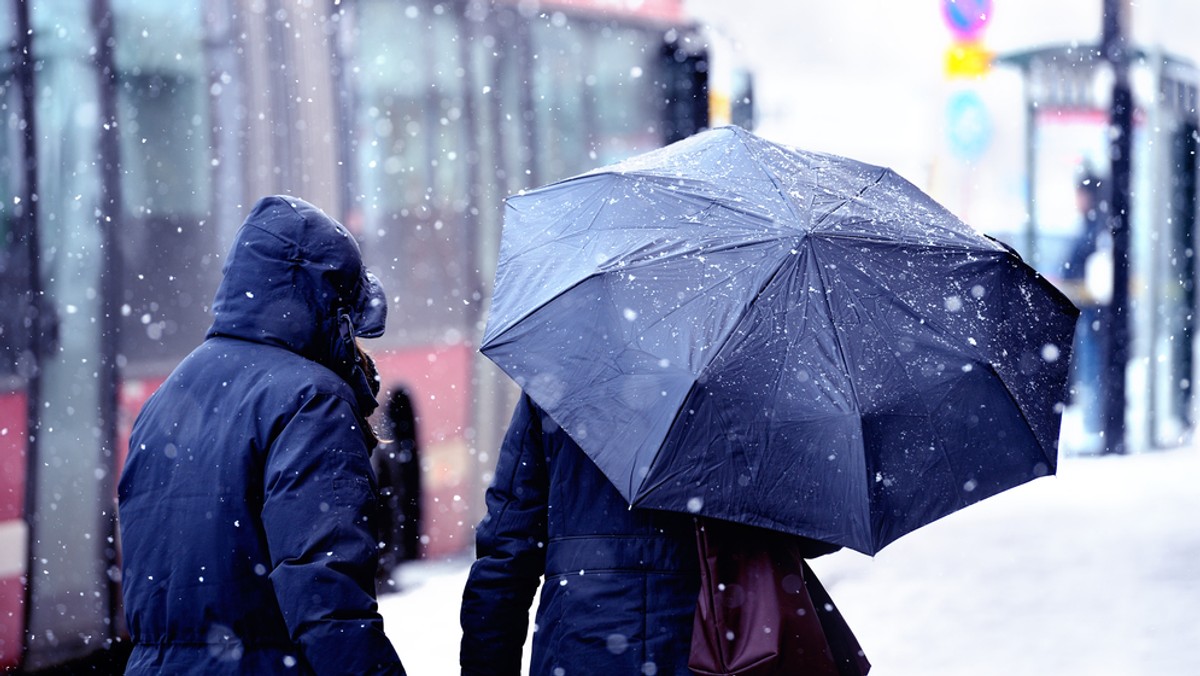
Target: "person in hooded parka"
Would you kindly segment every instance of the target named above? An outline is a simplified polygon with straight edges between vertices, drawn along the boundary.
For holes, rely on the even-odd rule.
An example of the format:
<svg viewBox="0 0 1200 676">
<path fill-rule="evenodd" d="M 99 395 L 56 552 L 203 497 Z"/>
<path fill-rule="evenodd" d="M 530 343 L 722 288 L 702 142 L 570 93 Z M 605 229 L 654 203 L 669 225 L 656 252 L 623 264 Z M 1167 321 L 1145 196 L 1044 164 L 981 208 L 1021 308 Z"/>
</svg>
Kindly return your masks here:
<svg viewBox="0 0 1200 676">
<path fill-rule="evenodd" d="M 342 225 L 305 201 L 284 195 L 260 199 L 235 237 L 213 307 L 215 318 L 204 342 L 186 357 L 146 403 L 135 423 L 118 494 L 125 611 L 133 646 L 126 674 L 404 674 L 402 664 L 384 631 L 373 592 L 377 558 L 376 489 L 368 458 L 375 439 L 365 419 L 375 407 L 378 378 L 356 339 L 383 334 L 387 300 L 376 278 L 365 270 L 357 242 Z"/>
</svg>

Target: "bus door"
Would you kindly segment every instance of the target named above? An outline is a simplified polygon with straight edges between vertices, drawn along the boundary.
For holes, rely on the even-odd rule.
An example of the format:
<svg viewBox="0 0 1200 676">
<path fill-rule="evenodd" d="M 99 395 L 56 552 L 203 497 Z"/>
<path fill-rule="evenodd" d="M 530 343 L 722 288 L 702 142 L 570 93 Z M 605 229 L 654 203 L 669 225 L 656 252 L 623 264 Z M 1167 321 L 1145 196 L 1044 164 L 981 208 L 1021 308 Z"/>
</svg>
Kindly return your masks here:
<svg viewBox="0 0 1200 676">
<path fill-rule="evenodd" d="M 36 297 L 33 286 L 34 259 L 30 246 L 32 221 L 29 217 L 30 200 L 24 161 L 26 136 L 16 125 L 6 124 L 0 134 L 0 296 L 4 300 L 0 316 L 0 672 L 12 669 L 20 664 L 24 623 L 25 590 L 23 582 L 28 562 L 27 552 L 28 530 L 25 518 L 25 486 L 32 361 L 30 355 L 33 320 L 32 303 Z M 15 6 L 0 3 L 0 43 L 11 47 L 0 53 L 0 108 L 21 120 L 26 118 L 25 84 L 32 71 L 22 59 L 17 47 L 21 42 Z"/>
<path fill-rule="evenodd" d="M 115 395 L 113 313 L 107 308 L 110 241 L 106 188 L 117 172 L 103 134 L 111 127 L 112 109 L 104 103 L 99 64 L 107 44 L 91 11 L 62 12 L 49 3 L 14 3 L 13 11 L 26 12 L 37 69 L 25 87 L 33 87 L 33 146 L 25 156 L 35 161 L 32 229 L 25 240 L 36 263 L 28 273 L 28 288 L 35 291 L 36 320 L 29 344 L 31 382 L 23 502 L 28 541 L 25 587 L 22 667 L 32 671 L 89 656 L 113 637 L 115 580 L 113 422 Z"/>
</svg>

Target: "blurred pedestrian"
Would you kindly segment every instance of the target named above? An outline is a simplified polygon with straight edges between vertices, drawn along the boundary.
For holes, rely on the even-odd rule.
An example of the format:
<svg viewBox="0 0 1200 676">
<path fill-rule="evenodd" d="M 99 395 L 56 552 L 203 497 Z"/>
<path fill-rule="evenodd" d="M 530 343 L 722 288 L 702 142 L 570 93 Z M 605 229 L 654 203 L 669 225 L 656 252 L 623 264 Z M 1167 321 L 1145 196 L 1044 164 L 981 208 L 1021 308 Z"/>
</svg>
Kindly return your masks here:
<svg viewBox="0 0 1200 676">
<path fill-rule="evenodd" d="M 126 673 L 269 674 L 404 674 L 403 667 L 384 631 L 374 595 L 377 550 L 376 497 L 368 455 L 376 440 L 365 419 L 375 407 L 378 376 L 356 339 L 383 334 L 387 300 L 376 279 L 365 270 L 357 243 L 344 227 L 312 205 L 294 197 L 276 196 L 260 200 L 236 235 L 213 306 L 214 320 L 205 340 L 174 371 L 144 406 L 133 428 L 129 454 L 119 486 L 124 601 L 133 647 Z"/>
<path fill-rule="evenodd" d="M 696 609 L 701 587 L 696 518 L 686 514 L 632 508 L 573 439 L 525 394 L 518 403 L 500 451 L 493 482 L 487 493 L 488 513 L 476 529 L 477 558 L 468 575 L 460 618 L 463 631 L 460 658 L 463 676 L 519 674 L 533 596 L 541 584 L 531 655 L 530 674 L 690 674 L 689 661 L 693 654 L 693 630 L 698 621 Z M 835 551 L 840 547 L 794 537 L 793 550 L 810 557 Z M 756 549 L 745 540 L 727 543 L 728 552 L 741 556 Z M 729 523 L 719 533 L 765 533 L 759 530 Z M 773 532 L 768 540 L 779 543 L 792 537 Z"/>
<path fill-rule="evenodd" d="M 1101 328 L 1101 315 L 1111 296 L 1111 238 L 1104 215 L 1106 211 L 1102 179 L 1085 167 L 1079 175 L 1075 189 L 1079 223 L 1079 230 L 1060 273 L 1062 289 L 1080 310 L 1073 349 L 1071 385 L 1072 404 L 1078 412 L 1082 425 L 1082 436 L 1077 442 L 1081 451 L 1100 446 L 1102 386 L 1101 378 L 1103 347 Z"/>
<path fill-rule="evenodd" d="M 488 513 L 476 530 L 477 556 L 465 588 L 461 616 L 463 635 L 460 656 L 463 675 L 518 675 L 533 597 L 544 575 L 532 645 L 531 674 L 686 674 L 699 582 L 694 525 L 689 515 L 632 509 L 574 441 L 526 395 L 520 398 L 501 449 L 492 485 L 487 492 Z"/>
<path fill-rule="evenodd" d="M 386 426 L 389 432 L 387 442 L 381 445 L 372 456 L 372 463 L 377 479 L 383 509 L 381 513 L 382 549 L 380 559 L 380 591 L 399 591 L 394 582 L 393 573 L 402 563 L 418 559 L 420 555 L 420 531 L 422 523 L 422 498 L 420 457 L 417 433 L 417 421 L 411 396 L 405 387 L 397 386 L 389 393 L 385 410 Z"/>
</svg>

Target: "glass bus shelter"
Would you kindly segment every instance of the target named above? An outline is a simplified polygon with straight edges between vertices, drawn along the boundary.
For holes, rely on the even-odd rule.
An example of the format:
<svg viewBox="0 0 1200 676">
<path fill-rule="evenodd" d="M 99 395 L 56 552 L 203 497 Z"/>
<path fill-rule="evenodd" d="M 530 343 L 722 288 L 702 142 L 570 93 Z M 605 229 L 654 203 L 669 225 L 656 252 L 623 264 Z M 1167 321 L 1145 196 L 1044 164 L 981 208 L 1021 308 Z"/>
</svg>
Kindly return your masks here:
<svg viewBox="0 0 1200 676">
<path fill-rule="evenodd" d="M 1197 185 L 1197 67 L 1162 51 L 1134 50 L 1129 68 L 1135 103 L 1130 212 L 1130 360 L 1127 372 L 1127 444 L 1135 450 L 1178 445 L 1190 438 L 1195 418 L 1196 263 Z M 1023 232 L 1012 244 L 1048 278 L 1062 279 L 1065 262 L 1083 227 L 1074 189 L 1084 171 L 1100 175 L 1102 184 L 1109 171 L 1109 109 L 1114 74 L 1095 44 L 1038 48 L 999 56 L 996 63 L 1019 69 L 1024 84 L 1027 218 Z M 1104 273 L 1111 288 L 1111 269 L 1100 265 L 1093 271 L 1103 291 Z M 1064 419 L 1064 438 L 1079 420 Z M 1066 452 L 1095 450 L 1085 443 Z M 1087 383 L 1074 382 L 1076 390 Z"/>
</svg>

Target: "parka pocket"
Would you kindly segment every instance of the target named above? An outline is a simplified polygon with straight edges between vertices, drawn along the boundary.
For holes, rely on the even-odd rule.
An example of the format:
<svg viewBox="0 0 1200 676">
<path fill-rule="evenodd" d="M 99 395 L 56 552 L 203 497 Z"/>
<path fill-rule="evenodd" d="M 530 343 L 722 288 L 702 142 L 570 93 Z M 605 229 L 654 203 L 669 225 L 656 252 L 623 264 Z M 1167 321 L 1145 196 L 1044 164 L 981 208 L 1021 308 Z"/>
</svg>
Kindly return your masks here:
<svg viewBox="0 0 1200 676">
<path fill-rule="evenodd" d="M 374 506 L 378 501 L 378 497 L 368 478 L 357 476 L 338 476 L 333 479 L 334 506 L 360 508 Z"/>
</svg>

